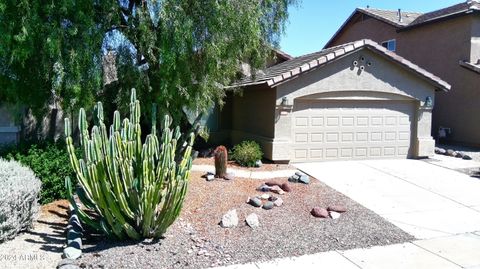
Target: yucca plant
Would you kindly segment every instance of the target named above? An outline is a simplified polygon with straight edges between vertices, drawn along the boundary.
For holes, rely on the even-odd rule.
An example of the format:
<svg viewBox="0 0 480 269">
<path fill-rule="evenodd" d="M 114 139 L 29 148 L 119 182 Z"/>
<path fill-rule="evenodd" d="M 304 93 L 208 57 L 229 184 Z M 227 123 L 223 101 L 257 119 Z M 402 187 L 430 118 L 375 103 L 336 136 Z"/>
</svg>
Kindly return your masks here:
<svg viewBox="0 0 480 269">
<path fill-rule="evenodd" d="M 121 121 L 119 111 L 114 111 L 113 122 L 108 132 L 104 122 L 102 103 L 98 103 L 95 107 L 94 125 L 89 133 L 85 110 L 80 108 L 79 117 L 80 144 L 83 151 L 83 158 L 79 159 L 75 154 L 70 121 L 66 117 L 65 122 L 66 141 L 72 167 L 75 171 L 79 184 L 76 193 L 83 206 L 79 206 L 73 196 L 73 189 L 70 179 L 65 179 L 70 202 L 77 211 L 81 221 L 97 231 L 101 231 L 109 236 L 122 239 L 160 238 L 179 215 L 186 193 L 188 180 L 192 164 L 191 153 L 195 133 L 189 133 L 183 156 L 176 158 L 177 141 L 181 138 L 180 128 L 170 129 L 171 120 L 169 116 L 163 116 L 160 141 L 157 137 L 156 122 L 155 118 L 156 112 L 155 105 L 152 110 L 152 127 L 143 144 L 141 138 L 140 115 L 140 104 L 133 89 L 131 94 L 130 117 Z"/>
</svg>

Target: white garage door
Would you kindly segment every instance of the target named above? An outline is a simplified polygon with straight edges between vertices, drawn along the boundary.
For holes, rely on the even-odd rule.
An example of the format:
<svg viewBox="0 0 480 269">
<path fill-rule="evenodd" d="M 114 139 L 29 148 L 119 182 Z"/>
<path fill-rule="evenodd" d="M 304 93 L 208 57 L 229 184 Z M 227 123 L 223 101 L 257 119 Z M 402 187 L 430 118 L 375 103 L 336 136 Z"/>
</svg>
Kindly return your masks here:
<svg viewBox="0 0 480 269">
<path fill-rule="evenodd" d="M 293 115 L 293 150 L 295 162 L 332 160 L 355 159 L 404 158 L 408 157 L 411 145 L 411 128 L 413 119 L 414 103 L 410 101 L 316 101 L 302 100 L 295 103 Z"/>
</svg>

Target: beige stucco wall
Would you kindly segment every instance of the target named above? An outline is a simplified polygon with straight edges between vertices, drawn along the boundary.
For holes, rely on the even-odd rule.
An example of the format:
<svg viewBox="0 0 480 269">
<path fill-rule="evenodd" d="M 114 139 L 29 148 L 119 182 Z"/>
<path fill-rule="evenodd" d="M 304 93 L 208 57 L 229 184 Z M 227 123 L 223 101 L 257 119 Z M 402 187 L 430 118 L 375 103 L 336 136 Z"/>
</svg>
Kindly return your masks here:
<svg viewBox="0 0 480 269">
<path fill-rule="evenodd" d="M 221 125 L 221 129 L 220 133 L 228 133 L 230 137 L 230 143 L 234 145 L 244 140 L 255 140 L 261 145 L 265 158 L 272 159 L 272 146 L 274 134 L 275 100 L 276 97 L 275 90 L 268 87 L 251 87 L 233 95 L 227 101 L 222 111 L 223 119 Z M 230 114 L 230 123 L 226 122 Z"/>
<path fill-rule="evenodd" d="M 410 100 L 416 104 L 416 118 L 413 122 L 412 133 L 414 137 L 412 143 L 413 157 L 425 157 L 433 155 L 434 141 L 430 135 L 431 123 L 431 110 L 423 107 L 425 101 L 428 95 L 434 100 L 434 87 L 423 79 L 373 52 L 364 49 L 314 71 L 303 75 L 299 78 L 278 86 L 276 93 L 275 139 L 273 145 L 273 160 L 288 160 L 292 154 L 292 111 L 287 107 L 281 106 L 282 98 L 286 97 L 292 105 L 296 98 L 301 98 L 307 96 L 314 99 L 316 94 L 324 96 L 330 94 L 332 98 L 347 98 L 351 100 Z M 365 56 L 365 63 L 371 62 L 372 66 L 366 68 L 363 72 L 359 72 L 358 68 L 353 68 L 353 61 L 360 59 Z"/>
<path fill-rule="evenodd" d="M 392 36 L 395 36 L 396 32 L 395 28 L 390 25 L 375 19 L 365 16 L 366 20 L 355 20 L 358 22 L 348 24 L 343 33 L 336 38 L 330 46 L 335 46 L 366 38 L 372 36 L 377 43 L 392 39 Z"/>
<path fill-rule="evenodd" d="M 364 38 L 371 39 L 379 43 L 390 39 L 397 39 L 397 49 L 396 53 L 408 59 L 443 79 L 453 86 L 449 93 L 440 92 L 436 93 L 436 104 L 433 114 L 433 128 L 432 132 L 435 136 L 440 126 L 449 127 L 453 129 L 452 139 L 457 142 L 462 142 L 470 144 L 480 144 L 480 126 L 478 118 L 480 114 L 480 94 L 478 90 L 480 83 L 480 75 L 464 68 L 459 65 L 459 61 L 469 61 L 476 62 L 480 56 L 480 20 L 478 15 L 470 15 L 422 26 L 405 31 L 396 32 L 395 27 L 376 20 L 369 20 L 357 23 L 346 28 L 334 42 L 329 45 L 333 46 Z"/>
</svg>

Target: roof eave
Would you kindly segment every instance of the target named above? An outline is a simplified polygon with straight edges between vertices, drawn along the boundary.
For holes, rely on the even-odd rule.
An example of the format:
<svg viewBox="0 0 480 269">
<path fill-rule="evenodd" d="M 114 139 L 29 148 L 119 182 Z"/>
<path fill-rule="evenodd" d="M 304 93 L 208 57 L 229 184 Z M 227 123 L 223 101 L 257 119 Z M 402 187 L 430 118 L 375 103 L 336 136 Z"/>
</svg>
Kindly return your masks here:
<svg viewBox="0 0 480 269">
<path fill-rule="evenodd" d="M 399 28 L 403 27 L 402 25 L 398 24 L 396 24 L 390 21 L 375 15 L 376 14 L 369 13 L 364 10 L 360 8 L 356 8 L 354 11 L 345 21 L 330 39 L 323 48 L 324 49 L 328 48 L 333 42 L 340 34 L 356 14 L 359 13 L 369 16 L 382 22 L 397 28 Z"/>
<path fill-rule="evenodd" d="M 411 24 L 401 28 L 397 29 L 397 32 L 407 31 L 410 30 L 423 26 L 439 22 L 445 21 L 451 19 L 456 18 L 473 14 L 480 14 L 480 10 L 476 9 L 470 9 L 468 10 L 454 13 L 438 17 L 416 24 Z"/>
</svg>

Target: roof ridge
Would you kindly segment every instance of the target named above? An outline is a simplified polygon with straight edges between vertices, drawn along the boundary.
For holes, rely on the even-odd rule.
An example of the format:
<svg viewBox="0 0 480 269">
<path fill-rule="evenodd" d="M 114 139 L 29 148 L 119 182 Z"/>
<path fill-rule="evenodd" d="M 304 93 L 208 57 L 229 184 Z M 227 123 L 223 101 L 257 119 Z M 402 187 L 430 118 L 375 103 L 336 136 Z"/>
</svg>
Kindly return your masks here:
<svg viewBox="0 0 480 269">
<path fill-rule="evenodd" d="M 365 8 L 361 7 L 358 7 L 356 8 L 362 10 L 366 11 L 370 10 L 385 11 L 394 12 L 398 12 L 398 10 L 388 9 L 373 8 L 371 7 Z M 425 14 L 424 12 L 410 11 L 401 10 L 402 12 L 416 14 Z"/>
</svg>

